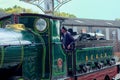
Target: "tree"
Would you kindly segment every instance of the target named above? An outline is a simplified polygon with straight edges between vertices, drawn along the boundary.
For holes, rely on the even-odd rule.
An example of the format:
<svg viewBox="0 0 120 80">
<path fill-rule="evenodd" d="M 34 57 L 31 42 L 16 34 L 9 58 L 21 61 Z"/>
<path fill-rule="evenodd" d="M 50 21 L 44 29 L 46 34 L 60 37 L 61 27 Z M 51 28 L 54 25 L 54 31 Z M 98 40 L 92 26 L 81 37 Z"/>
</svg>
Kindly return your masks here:
<svg viewBox="0 0 120 80">
<path fill-rule="evenodd" d="M 35 12 L 30 9 L 26 9 L 16 5 L 14 6 L 11 8 L 11 7 L 4 9 L 0 9 L 0 12 L 9 13 L 7 14 L 16 13 L 23 13 L 21 12 L 28 13 L 38 13 L 36 12 Z M 63 17 L 76 18 L 76 16 L 75 15 L 63 12 L 56 12 L 58 11 L 54 12 L 54 15 L 57 16 Z"/>
<path fill-rule="evenodd" d="M 9 13 L 22 13 L 20 12 L 29 13 L 36 13 L 38 12 L 34 12 L 30 9 L 26 9 L 16 5 L 11 8 L 1 9 L 0 9 L 2 12 Z"/>
<path fill-rule="evenodd" d="M 65 17 L 73 18 L 77 18 L 76 17 L 75 15 L 63 12 L 54 12 L 55 17 L 56 16 Z"/>
<path fill-rule="evenodd" d="M 4 9 L 0 8 L 0 12 L 5 12 Z"/>
<path fill-rule="evenodd" d="M 117 18 L 114 20 L 119 21 L 120 21 L 120 18 Z"/>
</svg>

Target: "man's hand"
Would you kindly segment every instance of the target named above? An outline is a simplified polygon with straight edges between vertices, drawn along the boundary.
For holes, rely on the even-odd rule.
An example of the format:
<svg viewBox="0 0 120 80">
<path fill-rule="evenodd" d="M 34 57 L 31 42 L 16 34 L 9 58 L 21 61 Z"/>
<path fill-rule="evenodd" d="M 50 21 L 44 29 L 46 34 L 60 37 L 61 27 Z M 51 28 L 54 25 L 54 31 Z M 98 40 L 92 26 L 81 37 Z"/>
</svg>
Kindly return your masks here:
<svg viewBox="0 0 120 80">
<path fill-rule="evenodd" d="M 68 44 L 67 49 L 70 49 L 70 45 L 69 46 Z"/>
</svg>

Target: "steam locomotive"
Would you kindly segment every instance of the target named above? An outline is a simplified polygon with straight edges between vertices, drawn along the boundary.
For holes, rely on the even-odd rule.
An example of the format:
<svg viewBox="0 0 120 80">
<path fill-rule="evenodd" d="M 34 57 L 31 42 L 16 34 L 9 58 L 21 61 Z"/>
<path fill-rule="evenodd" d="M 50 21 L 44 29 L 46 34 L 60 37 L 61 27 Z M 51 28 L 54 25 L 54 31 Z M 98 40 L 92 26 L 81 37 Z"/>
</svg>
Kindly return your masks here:
<svg viewBox="0 0 120 80">
<path fill-rule="evenodd" d="M 113 50 L 112 41 L 102 40 L 92 40 L 84 41 L 76 40 L 74 49 L 69 51 L 62 48 L 60 29 L 65 18 L 51 16 L 39 14 L 31 14 L 23 13 L 18 15 L 10 15 L 0 19 L 0 71 L 0 78 L 4 80 L 18 80 L 22 79 L 23 80 L 55 80 L 60 79 L 65 80 L 69 80 L 68 77 L 75 77 L 76 80 L 76 76 L 78 76 L 96 71 L 109 67 L 115 66 L 115 60 L 113 57 Z"/>
</svg>

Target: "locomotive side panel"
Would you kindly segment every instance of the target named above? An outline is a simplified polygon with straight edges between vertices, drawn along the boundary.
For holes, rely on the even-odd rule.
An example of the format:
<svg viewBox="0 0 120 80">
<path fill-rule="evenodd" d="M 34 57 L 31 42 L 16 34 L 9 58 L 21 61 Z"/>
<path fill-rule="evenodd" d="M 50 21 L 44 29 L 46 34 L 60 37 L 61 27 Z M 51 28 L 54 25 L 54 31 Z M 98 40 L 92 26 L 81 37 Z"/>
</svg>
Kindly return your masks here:
<svg viewBox="0 0 120 80">
<path fill-rule="evenodd" d="M 62 47 L 62 44 L 60 38 L 60 20 L 51 20 L 52 24 L 51 28 L 52 26 L 51 30 L 52 28 L 52 63 L 54 63 L 50 65 L 52 65 L 52 79 L 57 79 L 67 75 L 66 64 L 66 53 L 65 55 L 64 51 Z"/>
</svg>

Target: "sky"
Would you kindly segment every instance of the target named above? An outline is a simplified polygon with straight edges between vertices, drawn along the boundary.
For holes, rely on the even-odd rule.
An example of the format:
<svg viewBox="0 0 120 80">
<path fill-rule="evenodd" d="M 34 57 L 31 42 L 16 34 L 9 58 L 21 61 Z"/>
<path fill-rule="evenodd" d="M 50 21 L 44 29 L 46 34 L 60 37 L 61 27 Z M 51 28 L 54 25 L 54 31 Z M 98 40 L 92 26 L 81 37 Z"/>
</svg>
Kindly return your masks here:
<svg viewBox="0 0 120 80">
<path fill-rule="evenodd" d="M 63 12 L 69 13 L 74 15 L 78 17 L 79 18 L 95 19 L 111 20 L 116 20 L 114 19 L 120 18 L 120 0 L 72 0 L 67 3 L 61 6 L 58 10 L 58 11 Z M 41 13 L 41 10 L 37 7 L 33 5 L 17 0 L 0 0 L 0 8 L 6 8 L 11 7 L 15 5 L 22 6 L 20 7 L 31 9 L 33 10 Z"/>
</svg>

